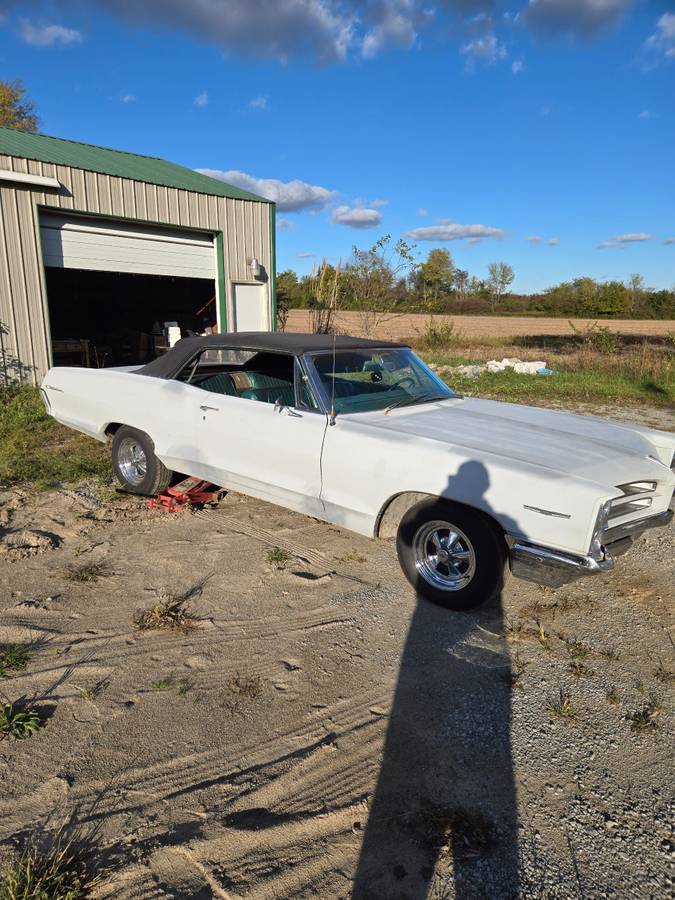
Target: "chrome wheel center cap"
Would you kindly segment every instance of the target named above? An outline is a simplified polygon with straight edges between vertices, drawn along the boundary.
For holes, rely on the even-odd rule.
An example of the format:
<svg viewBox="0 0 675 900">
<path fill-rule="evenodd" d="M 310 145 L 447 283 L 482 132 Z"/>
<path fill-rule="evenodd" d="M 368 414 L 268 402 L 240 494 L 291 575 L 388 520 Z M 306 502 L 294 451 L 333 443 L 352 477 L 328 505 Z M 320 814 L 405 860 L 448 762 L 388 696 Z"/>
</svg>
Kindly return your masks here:
<svg viewBox="0 0 675 900">
<path fill-rule="evenodd" d="M 437 558 L 440 563 L 447 563 L 450 558 L 448 551 L 444 549 L 440 549 L 437 553 Z"/>
</svg>

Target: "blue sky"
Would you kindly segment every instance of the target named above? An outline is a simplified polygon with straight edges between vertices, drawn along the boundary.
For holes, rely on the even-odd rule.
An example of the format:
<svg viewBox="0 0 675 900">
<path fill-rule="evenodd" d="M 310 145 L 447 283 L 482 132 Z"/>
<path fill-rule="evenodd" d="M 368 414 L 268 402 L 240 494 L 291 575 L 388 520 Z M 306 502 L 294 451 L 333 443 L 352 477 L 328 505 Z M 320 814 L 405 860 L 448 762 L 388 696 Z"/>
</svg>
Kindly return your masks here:
<svg viewBox="0 0 675 900">
<path fill-rule="evenodd" d="M 14 3 L 0 0 L 0 78 L 22 78 L 36 104 L 44 133 L 163 157 L 212 172 L 278 200 L 278 268 L 308 272 L 314 260 L 348 258 L 353 244 L 366 248 L 385 232 L 414 242 L 421 256 L 437 245 L 450 249 L 456 264 L 483 278 L 489 261 L 505 260 L 516 269 L 515 290 L 533 291 L 579 275 L 623 279 L 638 271 L 656 288 L 675 284 L 675 1 L 659 0 L 343 0 L 105 0 Z"/>
</svg>

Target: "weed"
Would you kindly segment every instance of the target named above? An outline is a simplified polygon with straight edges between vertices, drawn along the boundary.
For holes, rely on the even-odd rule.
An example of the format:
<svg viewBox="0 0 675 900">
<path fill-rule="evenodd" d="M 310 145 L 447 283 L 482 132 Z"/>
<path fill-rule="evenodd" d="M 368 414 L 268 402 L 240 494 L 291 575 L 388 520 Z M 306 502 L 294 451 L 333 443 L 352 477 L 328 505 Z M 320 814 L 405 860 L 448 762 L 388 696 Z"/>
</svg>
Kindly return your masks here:
<svg viewBox="0 0 675 900">
<path fill-rule="evenodd" d="M 97 581 L 100 577 L 104 577 L 110 574 L 104 563 L 85 563 L 84 565 L 68 567 L 65 574 L 66 579 L 73 582 L 84 583 L 92 583 Z"/>
<path fill-rule="evenodd" d="M 154 691 L 163 691 L 167 690 L 171 687 L 172 683 L 171 678 L 161 678 L 151 683 L 151 689 Z"/>
<path fill-rule="evenodd" d="M 625 717 L 630 723 L 631 730 L 637 732 L 655 732 L 659 727 L 657 720 L 663 711 L 663 705 L 652 695 L 642 709 L 626 715 Z"/>
<path fill-rule="evenodd" d="M 257 700 L 262 694 L 263 690 L 261 677 L 259 675 L 251 676 L 241 675 L 238 671 L 228 678 L 227 685 L 229 691 L 234 695 L 240 697 L 244 697 L 250 700 Z"/>
<path fill-rule="evenodd" d="M 618 651 L 612 647 L 606 646 L 599 651 L 600 655 L 606 659 L 610 661 L 616 661 L 621 657 Z"/>
<path fill-rule="evenodd" d="M 521 679 L 524 674 L 525 670 L 530 664 L 521 658 L 518 652 L 515 652 L 511 662 L 511 667 L 505 676 L 507 683 L 514 687 L 518 686 L 523 687 L 520 683 Z"/>
<path fill-rule="evenodd" d="M 0 741 L 10 736 L 20 740 L 29 738 L 44 726 L 44 721 L 36 710 L 29 708 L 18 708 L 10 703 L 5 703 L 0 708 Z"/>
<path fill-rule="evenodd" d="M 595 674 L 594 670 L 587 666 L 579 659 L 575 659 L 570 664 L 569 668 L 571 673 L 577 678 L 584 677 L 590 677 Z"/>
<path fill-rule="evenodd" d="M 660 682 L 667 685 L 675 682 L 675 673 L 665 667 L 661 659 L 659 659 L 658 666 L 653 671 L 654 677 Z M 1 673 L 1 667 L 0 669 L 0 675 Z"/>
<path fill-rule="evenodd" d="M 474 859 L 491 853 L 497 841 L 497 831 L 493 823 L 478 810 L 470 810 L 460 807 L 446 807 L 424 798 L 420 800 L 418 810 L 402 823 L 404 830 L 412 834 L 423 847 L 442 856 L 451 856 L 456 860 Z"/>
<path fill-rule="evenodd" d="M 0 900 L 82 900 L 89 895 L 99 879 L 92 873 L 82 851 L 75 847 L 74 843 L 64 843 L 58 839 L 50 847 L 42 851 L 33 845 L 15 853 L 2 869 L 0 884 Z"/>
<path fill-rule="evenodd" d="M 455 324 L 453 320 L 446 321 L 433 319 L 433 317 L 429 317 L 426 324 L 424 333 L 418 343 L 421 349 L 432 350 L 438 350 L 452 347 L 462 340 L 462 336 L 460 332 L 455 330 Z"/>
<path fill-rule="evenodd" d="M 30 659 L 31 655 L 27 647 L 16 644 L 0 646 L 0 677 L 6 676 L 13 671 L 21 671 L 25 670 Z"/>
<path fill-rule="evenodd" d="M 572 704 L 569 691 L 565 688 L 560 688 L 558 696 L 550 700 L 547 704 L 547 711 L 556 718 L 569 720 L 575 717 L 576 712 Z"/>
<path fill-rule="evenodd" d="M 537 620 L 537 638 L 544 650 L 548 652 L 552 652 L 552 647 L 550 641 L 550 635 L 546 633 L 543 625 L 540 620 Z"/>
<path fill-rule="evenodd" d="M 267 551 L 267 562 L 279 569 L 283 569 L 288 561 L 292 558 L 290 553 L 279 547 L 274 547 Z"/>
<path fill-rule="evenodd" d="M 636 691 L 642 695 L 644 695 L 648 692 L 644 684 L 640 679 L 636 679 L 635 684 Z"/>
<path fill-rule="evenodd" d="M 187 606 L 189 598 L 187 595 L 176 597 L 169 595 L 162 595 L 154 605 L 144 610 L 138 610 L 133 617 L 133 625 L 141 631 L 150 630 L 172 630 L 184 633 L 196 627 L 198 620 L 188 611 Z"/>
<path fill-rule="evenodd" d="M 176 690 L 176 694 L 178 697 L 182 697 L 186 696 L 192 685 L 188 678 L 181 678 L 178 683 Z"/>
<path fill-rule="evenodd" d="M 590 652 L 590 648 L 582 642 L 575 640 L 569 640 L 565 641 L 568 652 L 571 658 L 575 660 L 581 660 L 587 658 Z"/>
<path fill-rule="evenodd" d="M 517 641 L 522 636 L 524 628 L 524 624 L 522 621 L 514 619 L 507 619 L 505 624 L 504 637 L 512 641 Z"/>
<path fill-rule="evenodd" d="M 602 326 L 595 322 L 588 325 L 583 330 L 576 328 L 571 321 L 569 323 L 576 335 L 580 336 L 582 345 L 588 349 L 604 355 L 613 355 L 618 352 L 620 340 L 618 335 L 606 326 Z"/>
<path fill-rule="evenodd" d="M 91 702 L 95 699 L 95 693 L 92 689 L 79 686 L 75 685 L 75 689 L 79 692 L 83 699 L 87 700 Z"/>
<path fill-rule="evenodd" d="M 613 686 L 606 691 L 606 698 L 610 704 L 616 705 L 620 701 L 620 696 L 616 688 Z"/>
</svg>

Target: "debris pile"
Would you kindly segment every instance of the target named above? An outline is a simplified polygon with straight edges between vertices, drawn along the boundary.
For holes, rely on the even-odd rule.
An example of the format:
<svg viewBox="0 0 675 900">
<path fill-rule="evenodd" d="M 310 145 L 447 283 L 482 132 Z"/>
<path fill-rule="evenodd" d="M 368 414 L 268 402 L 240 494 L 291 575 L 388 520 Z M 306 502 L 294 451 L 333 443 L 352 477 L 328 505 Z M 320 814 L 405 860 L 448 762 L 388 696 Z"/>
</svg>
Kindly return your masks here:
<svg viewBox="0 0 675 900">
<path fill-rule="evenodd" d="M 473 364 L 454 366 L 431 366 L 440 375 L 455 374 L 467 377 L 474 377 L 484 372 L 495 373 L 510 369 L 519 374 L 542 375 L 549 375 L 554 374 L 552 369 L 548 368 L 545 361 L 523 361 L 517 358 L 505 358 L 501 360 L 490 360 L 483 364 Z"/>
</svg>

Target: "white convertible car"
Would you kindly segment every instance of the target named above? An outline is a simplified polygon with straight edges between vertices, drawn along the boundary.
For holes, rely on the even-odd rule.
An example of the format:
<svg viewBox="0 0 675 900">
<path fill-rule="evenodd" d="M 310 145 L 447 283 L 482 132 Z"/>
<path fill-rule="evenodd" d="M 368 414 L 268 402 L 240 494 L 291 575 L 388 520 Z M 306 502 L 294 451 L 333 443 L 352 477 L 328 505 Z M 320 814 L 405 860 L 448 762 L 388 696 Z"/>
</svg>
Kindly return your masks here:
<svg viewBox="0 0 675 900">
<path fill-rule="evenodd" d="M 112 464 L 119 482 L 130 492 L 151 495 L 164 489 L 177 472 L 195 476 L 373 537 L 396 537 L 399 560 L 407 577 L 420 594 L 451 609 L 469 609 L 499 592 L 508 565 L 516 576 L 556 586 L 578 576 L 606 572 L 644 529 L 669 524 L 674 487 L 675 435 L 583 416 L 455 395 L 406 345 L 345 337 L 276 333 L 237 333 L 184 339 L 162 357 L 136 369 L 51 368 L 41 388 L 48 411 L 60 422 L 102 441 L 112 440 Z"/>
</svg>

